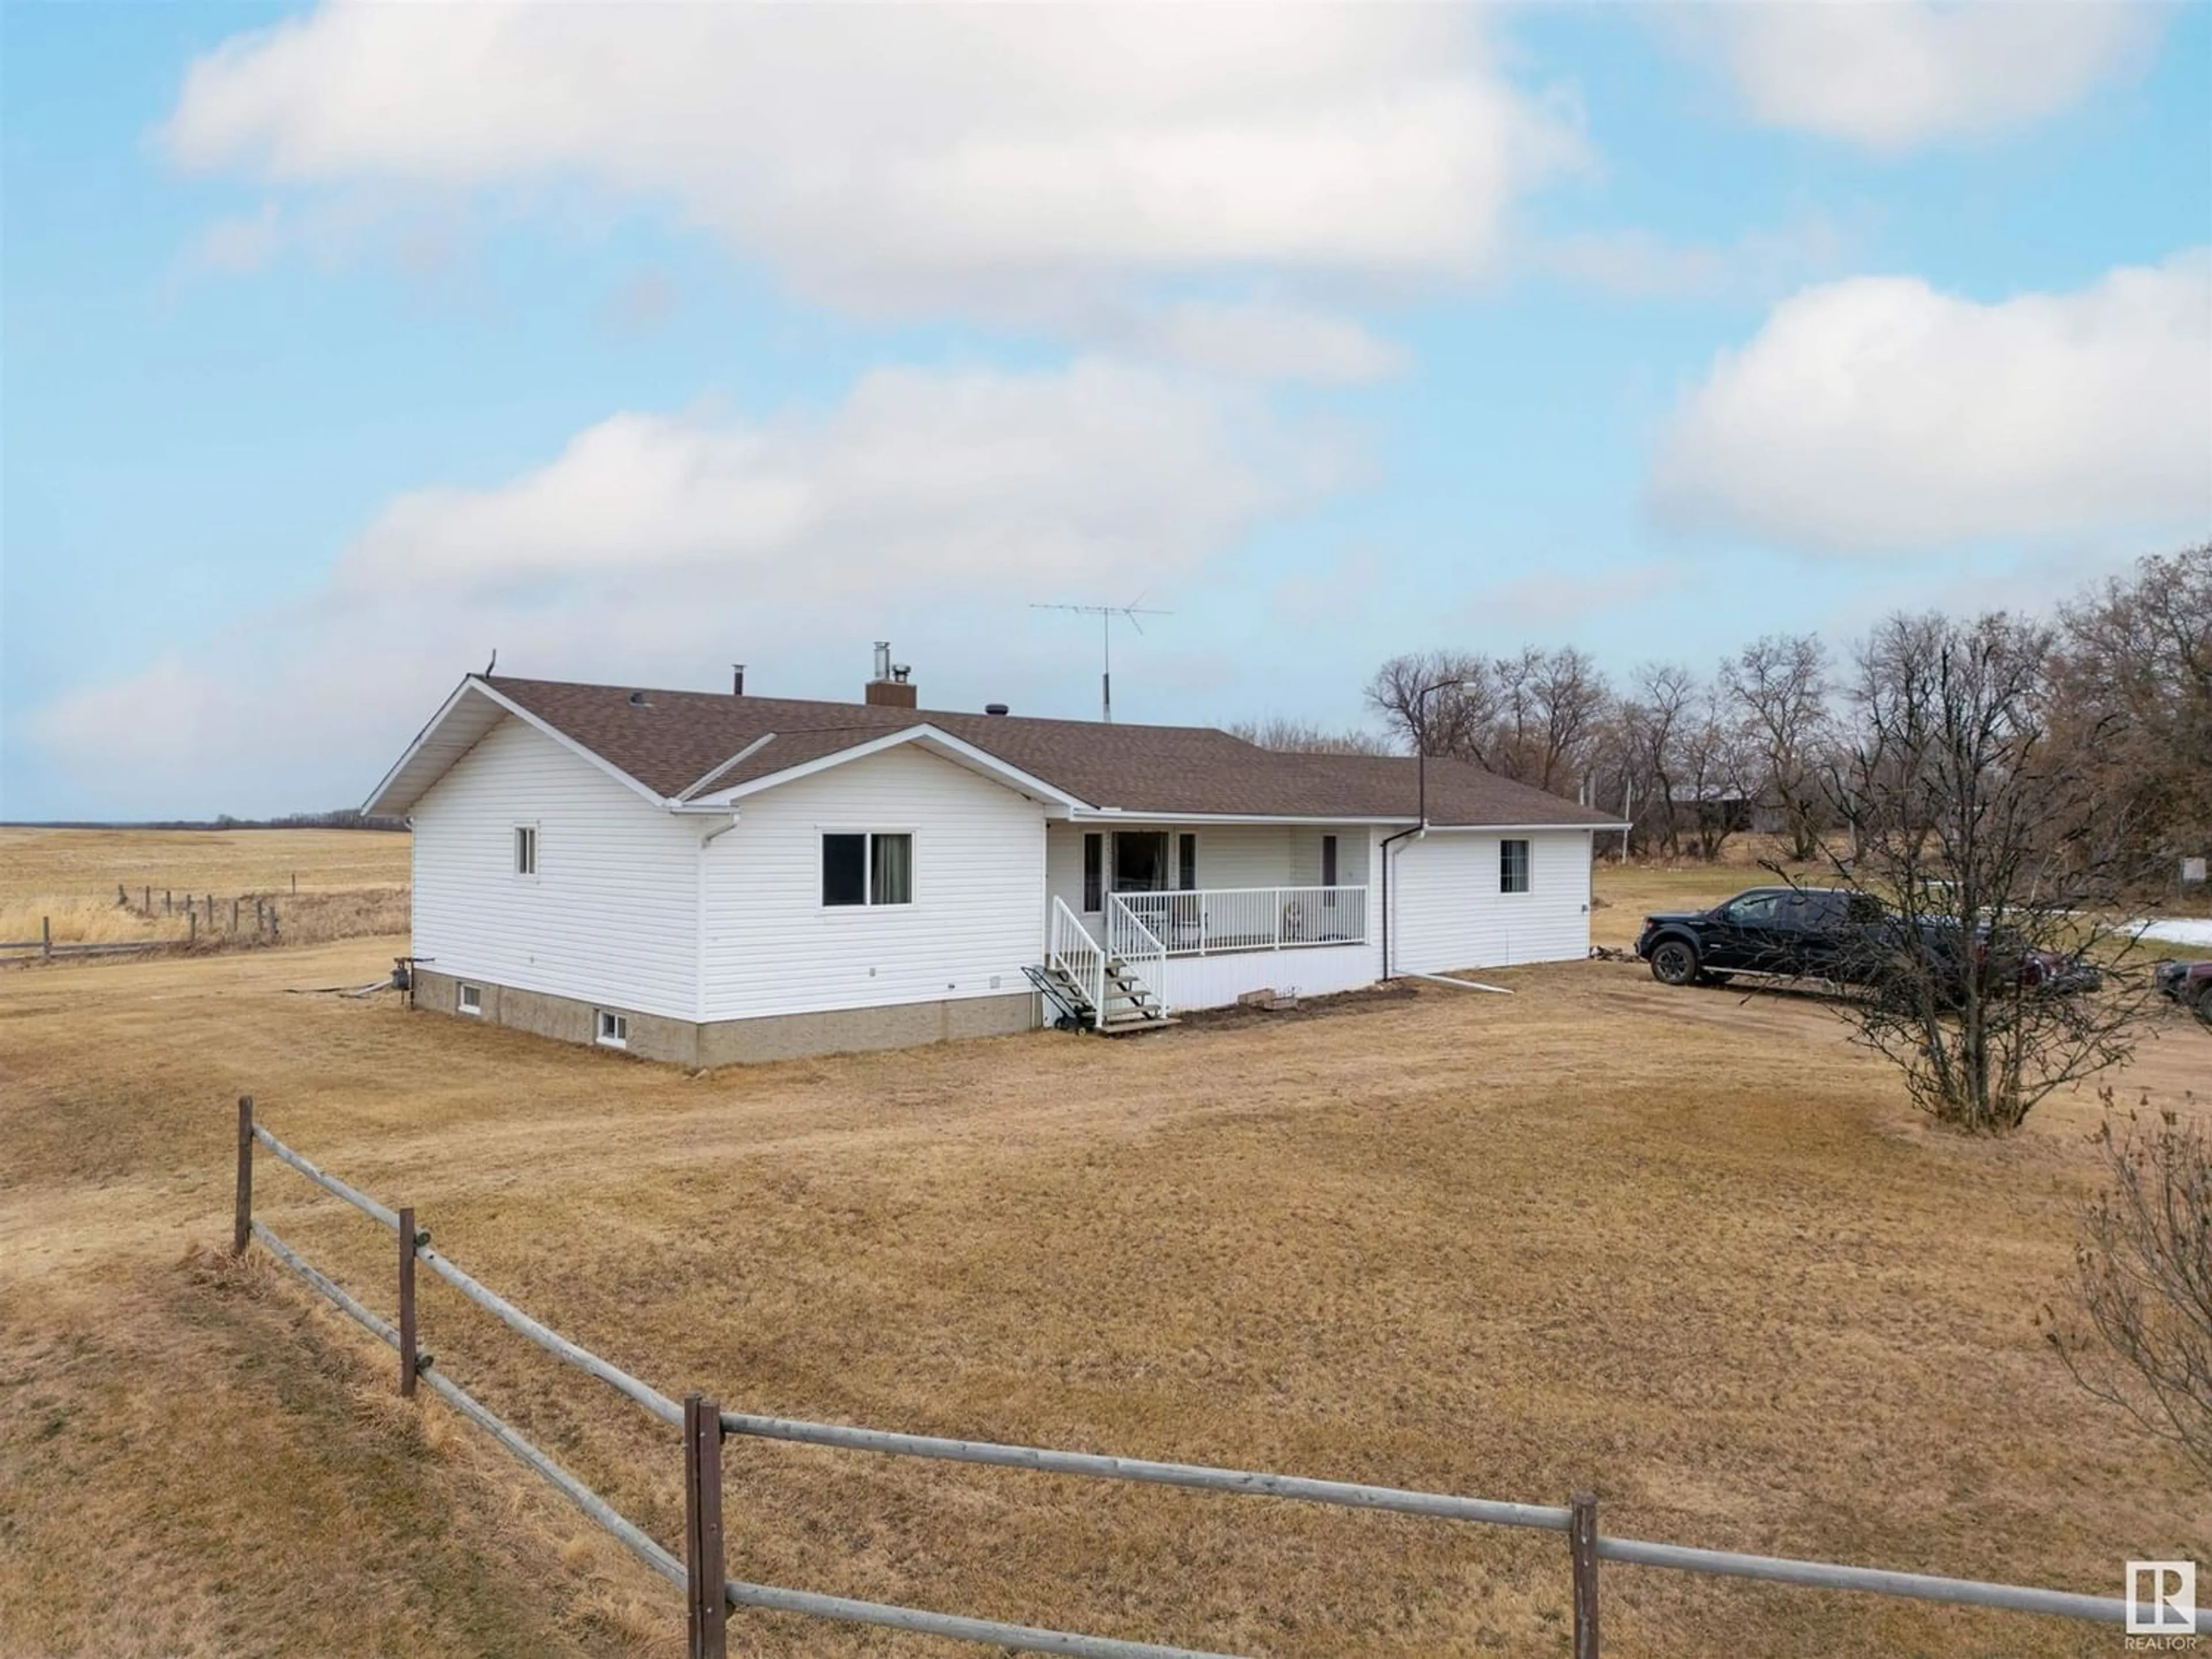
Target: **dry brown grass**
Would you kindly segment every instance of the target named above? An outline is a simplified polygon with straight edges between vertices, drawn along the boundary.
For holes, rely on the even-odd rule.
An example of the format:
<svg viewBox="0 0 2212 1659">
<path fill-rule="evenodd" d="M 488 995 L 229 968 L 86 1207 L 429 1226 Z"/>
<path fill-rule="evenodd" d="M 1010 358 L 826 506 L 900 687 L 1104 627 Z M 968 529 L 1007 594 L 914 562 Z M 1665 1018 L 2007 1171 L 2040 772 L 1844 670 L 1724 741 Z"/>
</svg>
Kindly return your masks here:
<svg viewBox="0 0 2212 1659">
<path fill-rule="evenodd" d="M 268 943 L 255 927 L 252 899 L 258 895 L 275 901 L 283 940 L 301 945 L 405 931 L 408 926 L 409 836 L 400 833 L 321 830 L 190 831 L 0 829 L 0 942 L 39 940 L 44 921 L 56 943 L 181 943 L 191 938 L 208 951 Z M 181 908 L 189 897 L 200 901 L 203 911 L 196 931 Z M 237 930 L 231 927 L 231 900 L 243 898 Z M 216 900 L 212 927 L 204 908 L 210 895 Z M 153 914 L 142 910 L 150 889 Z M 118 903 L 118 885 L 131 902 Z"/>
<path fill-rule="evenodd" d="M 0 981 L 0 1652 L 34 1654 L 664 1653 L 680 1644 L 677 1598 L 434 1401 L 399 1407 L 382 1351 L 264 1266 L 225 1266 L 233 1096 L 252 1091 L 273 1130 L 384 1199 L 416 1203 L 445 1250 L 533 1311 L 674 1394 L 702 1387 L 745 1409 L 1547 1501 L 1594 1486 L 1609 1531 L 2117 1593 L 2123 1559 L 2212 1555 L 2212 1492 L 2070 1385 L 2033 1327 L 2066 1270 L 2094 1103 L 2062 1098 L 2006 1144 L 1935 1134 L 1805 999 L 1666 992 L 1637 968 L 1594 963 L 1503 975 L 1512 999 L 1431 988 L 1298 1015 L 1223 1017 L 1118 1044 L 1050 1034 L 696 1077 L 392 1006 L 285 993 L 374 978 L 397 940 L 319 948 L 96 965 Z M 1564 1651 L 1566 1563 L 1556 1538 L 733 1441 L 727 1455 L 732 1571 L 772 1582 L 1204 1647 L 1287 1656 Z M 2084 1626 L 1616 1569 L 1606 1577 L 1609 1654 L 2067 1653 L 2108 1646 Z M 680 1535 L 674 1438 L 505 1332 L 431 1282 L 424 1335 L 441 1364 L 666 1541 Z M 258 1202 L 272 1224 L 389 1311 L 388 1245 L 360 1218 L 264 1164 Z M 777 1655 L 936 1651 L 885 1636 L 744 1615 L 739 1650 Z M 2212 1042 L 2179 1021 L 2128 1081 L 2179 1107 Z"/>
</svg>

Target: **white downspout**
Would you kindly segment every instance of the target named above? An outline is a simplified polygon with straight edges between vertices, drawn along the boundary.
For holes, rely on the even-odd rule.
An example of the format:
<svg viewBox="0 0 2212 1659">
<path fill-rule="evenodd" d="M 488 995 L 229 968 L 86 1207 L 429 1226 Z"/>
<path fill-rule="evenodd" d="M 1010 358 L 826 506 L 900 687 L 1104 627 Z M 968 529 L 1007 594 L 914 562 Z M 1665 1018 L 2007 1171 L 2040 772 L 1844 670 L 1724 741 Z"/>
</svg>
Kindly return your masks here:
<svg viewBox="0 0 2212 1659">
<path fill-rule="evenodd" d="M 703 1028 L 708 1019 L 708 850 L 712 842 L 738 826 L 738 812 L 732 808 L 728 822 L 708 830 L 698 841 L 696 863 L 695 903 L 695 1026 Z"/>
</svg>

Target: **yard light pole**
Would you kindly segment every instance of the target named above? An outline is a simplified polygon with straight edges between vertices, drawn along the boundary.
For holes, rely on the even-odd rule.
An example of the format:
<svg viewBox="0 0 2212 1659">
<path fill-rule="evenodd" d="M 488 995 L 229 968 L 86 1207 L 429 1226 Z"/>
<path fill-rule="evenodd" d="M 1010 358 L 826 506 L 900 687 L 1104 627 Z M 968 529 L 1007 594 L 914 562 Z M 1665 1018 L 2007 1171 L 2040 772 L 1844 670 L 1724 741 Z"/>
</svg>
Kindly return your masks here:
<svg viewBox="0 0 2212 1659">
<path fill-rule="evenodd" d="M 1386 981 L 1395 978 L 1392 958 L 1392 912 L 1390 877 L 1393 844 L 1424 833 L 1427 827 L 1425 780 L 1427 699 L 1435 693 L 1450 688 L 1466 695 L 1480 690 L 1478 682 L 1450 678 L 1419 689 L 1413 695 L 1413 725 L 1416 744 L 1419 799 L 1417 825 L 1384 836 L 1379 846 L 1382 891 L 1382 975 Z"/>
<path fill-rule="evenodd" d="M 1435 692 L 1450 689 L 1464 696 L 1479 690 L 1478 683 L 1462 678 L 1452 678 L 1437 682 L 1416 691 L 1414 706 L 1419 801 L 1418 817 L 1419 829 L 1425 831 L 1428 825 L 1425 801 L 1426 717 L 1427 699 Z"/>
</svg>

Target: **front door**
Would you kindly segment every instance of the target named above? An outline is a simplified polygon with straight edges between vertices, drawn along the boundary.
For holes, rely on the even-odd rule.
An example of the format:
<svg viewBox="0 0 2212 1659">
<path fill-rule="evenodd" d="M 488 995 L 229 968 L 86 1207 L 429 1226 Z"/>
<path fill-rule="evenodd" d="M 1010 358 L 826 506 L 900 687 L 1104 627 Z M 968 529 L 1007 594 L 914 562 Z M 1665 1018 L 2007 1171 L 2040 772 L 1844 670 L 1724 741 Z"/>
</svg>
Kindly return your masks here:
<svg viewBox="0 0 2212 1659">
<path fill-rule="evenodd" d="M 1113 890 L 1117 892 L 1159 892 L 1171 889 L 1168 836 L 1165 831 L 1115 832 L 1113 837 Z"/>
</svg>

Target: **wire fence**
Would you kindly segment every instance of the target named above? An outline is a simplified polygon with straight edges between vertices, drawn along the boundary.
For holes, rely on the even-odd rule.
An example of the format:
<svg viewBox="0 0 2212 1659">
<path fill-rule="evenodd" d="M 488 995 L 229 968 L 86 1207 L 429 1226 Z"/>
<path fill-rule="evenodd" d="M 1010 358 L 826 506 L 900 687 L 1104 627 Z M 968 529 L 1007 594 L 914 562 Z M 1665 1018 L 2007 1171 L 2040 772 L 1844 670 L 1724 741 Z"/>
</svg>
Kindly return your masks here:
<svg viewBox="0 0 2212 1659">
<path fill-rule="evenodd" d="M 1219 1492 L 1563 1534 L 1568 1545 L 1574 1659 L 1599 1659 L 1599 1564 L 1604 1561 L 2121 1625 L 2128 1610 L 2120 1598 L 1601 1536 L 1595 1496 L 1578 1492 L 1565 1506 L 1548 1506 L 1207 1466 L 1124 1458 L 1001 1443 L 975 1442 L 727 1411 L 697 1392 L 679 1402 L 538 1322 L 435 1250 L 411 1207 L 392 1208 L 322 1170 L 256 1123 L 252 1097 L 240 1099 L 234 1252 L 253 1242 L 398 1353 L 399 1394 L 411 1398 L 424 1385 L 538 1474 L 686 1596 L 690 1659 L 726 1659 L 729 1610 L 751 1608 L 925 1634 L 1017 1651 L 1078 1656 L 1084 1659 L 1238 1659 L 1237 1656 L 1026 1626 L 731 1579 L 726 1573 L 720 1445 L 730 1435 L 878 1454 Z M 686 1524 L 682 1557 L 662 1545 L 442 1373 L 417 1340 L 415 1291 L 418 1264 L 512 1329 L 679 1431 L 683 1443 Z M 397 1321 L 386 1321 L 309 1263 L 252 1213 L 256 1146 L 397 1235 Z"/>
</svg>

